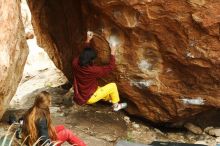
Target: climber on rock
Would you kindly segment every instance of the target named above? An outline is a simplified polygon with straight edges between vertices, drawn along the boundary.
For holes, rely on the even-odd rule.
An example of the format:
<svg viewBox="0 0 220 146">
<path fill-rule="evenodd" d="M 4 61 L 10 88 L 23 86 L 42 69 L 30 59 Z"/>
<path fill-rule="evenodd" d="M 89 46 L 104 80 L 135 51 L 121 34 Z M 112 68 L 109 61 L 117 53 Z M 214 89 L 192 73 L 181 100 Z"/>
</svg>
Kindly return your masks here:
<svg viewBox="0 0 220 146">
<path fill-rule="evenodd" d="M 97 55 L 96 51 L 92 48 L 90 46 L 90 42 L 94 35 L 91 31 L 87 32 L 87 39 L 85 43 L 85 46 L 83 50 L 79 56 L 73 60 L 73 65 L 74 81 L 73 85 L 74 91 L 74 101 L 79 104 L 81 105 L 86 104 L 92 104 L 97 102 L 101 100 L 110 101 L 113 105 L 113 109 L 114 111 L 118 111 L 127 107 L 127 103 L 119 103 L 120 100 L 118 91 L 117 86 L 115 83 L 110 83 L 102 87 L 98 86 L 98 82 L 97 79 L 100 78 L 107 76 L 115 67 L 115 55 L 116 45 L 112 44 L 110 44 L 111 52 L 110 60 L 108 65 L 102 66 L 98 66 L 94 64 L 94 60 L 96 59 Z"/>
</svg>

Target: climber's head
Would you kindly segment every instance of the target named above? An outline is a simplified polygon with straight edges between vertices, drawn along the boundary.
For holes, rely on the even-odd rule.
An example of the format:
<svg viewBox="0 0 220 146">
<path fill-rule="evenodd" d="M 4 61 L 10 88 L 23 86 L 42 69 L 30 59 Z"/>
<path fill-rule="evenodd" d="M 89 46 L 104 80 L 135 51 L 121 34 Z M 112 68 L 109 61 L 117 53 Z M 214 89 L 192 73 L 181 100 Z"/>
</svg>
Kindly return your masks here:
<svg viewBox="0 0 220 146">
<path fill-rule="evenodd" d="M 97 57 L 97 53 L 96 52 L 93 48 L 87 47 L 85 48 L 84 49 L 81 53 L 79 57 L 79 65 L 83 67 L 88 66 L 92 64 L 94 59 Z"/>
</svg>

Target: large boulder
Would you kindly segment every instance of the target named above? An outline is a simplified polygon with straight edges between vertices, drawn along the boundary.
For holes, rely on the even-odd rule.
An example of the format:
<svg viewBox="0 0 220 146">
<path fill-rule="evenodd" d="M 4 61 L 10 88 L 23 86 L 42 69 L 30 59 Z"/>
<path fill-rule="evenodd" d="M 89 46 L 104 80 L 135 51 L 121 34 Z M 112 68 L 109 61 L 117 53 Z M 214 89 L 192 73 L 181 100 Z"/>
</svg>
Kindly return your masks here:
<svg viewBox="0 0 220 146">
<path fill-rule="evenodd" d="M 121 46 L 117 49 L 116 60 L 117 68 L 113 74 L 108 78 L 103 79 L 101 83 L 116 82 L 119 88 L 121 97 L 126 98 L 129 102 L 128 112 L 135 115 L 143 117 L 156 123 L 171 122 L 175 122 L 184 119 L 212 108 L 220 107 L 220 34 L 219 30 L 220 16 L 220 0 L 168 0 L 164 1 L 160 0 L 144 0 L 140 1 L 136 0 L 76 0 L 29 0 L 28 3 L 32 13 L 34 30 L 37 36 L 38 42 L 47 52 L 58 68 L 62 70 L 71 82 L 72 80 L 72 70 L 71 66 L 72 58 L 77 56 L 81 49 L 81 45 L 88 29 L 97 33 L 92 43 L 99 53 L 99 59 L 98 63 L 104 64 L 108 61 L 110 52 L 107 41 L 117 43 Z"/>
<path fill-rule="evenodd" d="M 21 20 L 20 2 L 16 1 L 0 0 L 0 118 L 1 118 L 10 101 L 14 94 L 21 79 L 25 62 L 28 54 L 28 50 L 26 41 L 25 36 L 23 24 Z"/>
</svg>

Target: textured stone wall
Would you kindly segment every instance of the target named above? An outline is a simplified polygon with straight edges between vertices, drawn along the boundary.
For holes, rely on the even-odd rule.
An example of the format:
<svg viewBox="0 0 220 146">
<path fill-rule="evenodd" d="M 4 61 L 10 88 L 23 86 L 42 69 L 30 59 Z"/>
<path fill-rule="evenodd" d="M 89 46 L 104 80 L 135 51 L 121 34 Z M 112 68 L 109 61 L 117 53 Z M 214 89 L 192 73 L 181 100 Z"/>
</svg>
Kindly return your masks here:
<svg viewBox="0 0 220 146">
<path fill-rule="evenodd" d="M 20 5 L 20 1 L 16 0 L 12 1 L 4 0 L 0 0 L 0 118 L 1 118 L 3 114 L 15 92 L 22 76 L 24 65 L 26 61 L 28 50 L 25 37 L 23 25 L 21 19 Z"/>
<path fill-rule="evenodd" d="M 87 30 L 93 31 L 97 34 L 92 43 L 99 53 L 99 58 L 97 63 L 102 64 L 108 63 L 109 53 L 109 47 L 105 40 L 117 43 L 121 46 L 117 50 L 116 58 L 117 68 L 115 72 L 108 78 L 103 79 L 101 83 L 116 82 L 119 88 L 121 97 L 126 98 L 129 102 L 129 107 L 127 111 L 132 114 L 140 116 L 157 123 L 166 122 L 175 122 L 192 116 L 196 114 L 213 108 L 220 107 L 220 34 L 219 30 L 220 16 L 220 0 L 144 0 L 140 1 L 136 0 L 64 0 L 29 0 L 29 4 L 33 17 L 32 23 L 40 45 L 45 48 L 54 62 L 66 75 L 72 81 L 71 61 L 80 51 L 80 45 L 83 41 Z"/>
<path fill-rule="evenodd" d="M 71 65 L 73 54 L 77 55 L 77 49 L 83 38 L 83 32 L 85 32 L 83 29 L 81 11 L 81 2 L 78 0 L 64 0 L 66 1 L 60 0 L 28 0 L 28 4 L 32 14 L 32 23 L 35 33 L 37 37 L 38 45 L 46 50 L 48 54 L 58 68 L 64 71 L 66 76 L 71 80 L 72 72 Z"/>
</svg>

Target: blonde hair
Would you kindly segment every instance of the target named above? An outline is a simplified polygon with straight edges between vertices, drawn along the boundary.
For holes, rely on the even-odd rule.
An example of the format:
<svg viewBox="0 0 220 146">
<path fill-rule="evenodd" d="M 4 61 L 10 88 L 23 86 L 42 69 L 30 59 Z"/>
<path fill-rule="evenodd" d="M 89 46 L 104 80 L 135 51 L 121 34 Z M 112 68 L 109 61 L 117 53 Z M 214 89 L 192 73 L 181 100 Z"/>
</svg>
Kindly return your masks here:
<svg viewBox="0 0 220 146">
<path fill-rule="evenodd" d="M 51 140 L 56 140 L 57 137 L 56 134 L 54 127 L 52 126 L 50 113 L 49 108 L 49 107 L 51 103 L 51 97 L 49 93 L 45 91 L 42 91 L 36 98 L 34 104 L 26 113 L 24 119 L 24 124 L 22 132 L 23 132 L 23 137 L 22 135 L 23 141 L 27 136 L 28 138 L 27 144 L 31 146 L 32 145 L 36 142 L 39 137 L 38 134 L 38 130 L 36 126 L 36 123 L 38 120 L 45 119 L 47 120 L 48 133 Z"/>
</svg>

